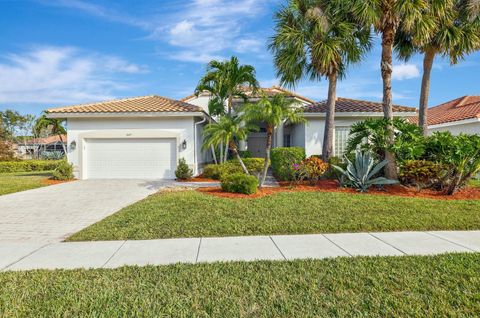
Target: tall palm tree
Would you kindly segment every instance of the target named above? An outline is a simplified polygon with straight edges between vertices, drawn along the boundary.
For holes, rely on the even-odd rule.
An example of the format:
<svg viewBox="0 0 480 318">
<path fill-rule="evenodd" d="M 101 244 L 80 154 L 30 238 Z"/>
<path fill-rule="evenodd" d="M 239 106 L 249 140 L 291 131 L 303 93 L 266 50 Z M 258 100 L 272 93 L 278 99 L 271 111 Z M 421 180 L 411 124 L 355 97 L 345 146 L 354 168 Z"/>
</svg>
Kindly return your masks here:
<svg viewBox="0 0 480 318">
<path fill-rule="evenodd" d="M 34 129 L 35 133 L 39 135 L 42 130 L 47 130 L 53 135 L 57 135 L 60 140 L 65 154 L 67 153 L 63 138 L 63 137 L 67 132 L 63 125 L 64 120 L 55 118 L 48 118 L 45 113 L 40 117 L 38 118 L 35 124 Z"/>
<path fill-rule="evenodd" d="M 423 13 L 429 6 L 429 0 L 352 0 L 350 3 L 352 13 L 356 19 L 367 26 L 372 26 L 377 33 L 381 34 L 381 60 L 380 67 L 383 84 L 383 110 L 385 119 L 393 120 L 392 83 L 391 85 L 393 65 L 393 45 L 397 30 L 401 23 L 403 29 L 409 31 L 414 27 L 416 21 L 420 21 Z M 386 149 L 385 154 L 388 163 L 385 169 L 386 177 L 390 179 L 397 179 L 397 172 L 394 154 Z M 393 144 L 394 138 L 393 126 L 389 125 L 389 145 Z M 428 28 L 424 28 L 424 33 L 418 35 L 427 40 L 429 36 Z"/>
<path fill-rule="evenodd" d="M 226 143 L 239 162 L 242 168 L 247 175 L 249 172 L 244 164 L 242 159 L 239 154 L 237 145 L 235 140 L 245 140 L 247 137 L 249 132 L 255 129 L 250 125 L 245 125 L 240 117 L 233 117 L 229 115 L 222 116 L 218 122 L 207 124 L 203 132 L 204 136 L 203 148 L 207 149 L 213 146 L 217 146 L 223 143 Z"/>
<path fill-rule="evenodd" d="M 275 95 L 273 97 L 269 97 L 264 94 L 258 102 L 245 104 L 242 110 L 245 121 L 250 123 L 261 122 L 266 124 L 266 132 L 267 136 L 266 151 L 264 166 L 259 184 L 260 187 L 262 187 L 266 179 L 268 169 L 270 160 L 270 153 L 272 145 L 273 133 L 277 127 L 287 121 L 293 123 L 306 122 L 300 109 L 295 107 L 296 101 L 292 99 L 288 98 L 281 94 Z"/>
<path fill-rule="evenodd" d="M 221 61 L 213 60 L 208 63 L 206 73 L 200 80 L 195 90 L 196 94 L 206 91 L 210 92 L 212 96 L 218 98 L 217 102 L 225 102 L 226 100 L 228 114 L 231 115 L 232 110 L 233 98 L 238 96 L 246 99 L 244 88 L 247 87 L 254 91 L 260 86 L 256 78 L 255 68 L 250 65 L 240 65 L 238 58 L 234 56 L 229 61 Z"/>
<path fill-rule="evenodd" d="M 329 83 L 324 137 L 322 154 L 323 160 L 327 161 L 333 154 L 333 135 L 337 80 L 345 76 L 346 69 L 349 64 L 359 62 L 371 45 L 370 28 L 355 22 L 348 13 L 348 9 L 344 3 L 339 2 L 311 0 L 293 0 L 275 14 L 275 34 L 272 38 L 269 47 L 273 51 L 277 75 L 280 79 L 282 84 L 293 86 L 306 76 L 313 79 L 327 78 Z"/>
<path fill-rule="evenodd" d="M 470 1 L 460 0 L 455 0 L 437 1 L 431 0 L 431 4 L 423 14 L 422 19 L 418 21 L 413 29 L 409 31 L 405 31 L 400 28 L 396 35 L 395 42 L 395 49 L 401 59 L 408 60 L 416 53 L 423 53 L 423 72 L 419 104 L 419 127 L 421 128 L 423 135 L 427 136 L 428 130 L 427 115 L 431 73 L 435 57 L 440 54 L 449 58 L 452 65 L 463 59 L 465 55 L 471 53 L 480 48 L 480 8 L 469 6 Z M 425 27 L 430 31 L 430 37 L 426 39 L 421 35 L 425 33 Z"/>
</svg>

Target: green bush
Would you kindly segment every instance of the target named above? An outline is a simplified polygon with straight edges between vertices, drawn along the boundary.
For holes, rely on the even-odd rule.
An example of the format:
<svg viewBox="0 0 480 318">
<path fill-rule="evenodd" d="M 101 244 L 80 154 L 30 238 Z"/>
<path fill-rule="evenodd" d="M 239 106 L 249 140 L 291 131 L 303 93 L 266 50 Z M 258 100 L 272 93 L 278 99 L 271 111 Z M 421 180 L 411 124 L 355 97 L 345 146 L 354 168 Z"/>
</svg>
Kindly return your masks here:
<svg viewBox="0 0 480 318">
<path fill-rule="evenodd" d="M 40 157 L 40 159 L 45 160 L 62 160 L 65 156 L 65 154 L 61 151 L 50 151 L 48 152 L 43 152 Z"/>
<path fill-rule="evenodd" d="M 26 160 L 22 161 L 10 161 L 0 162 L 0 173 L 25 172 L 29 172 L 46 171 L 55 170 L 58 166 L 63 160 Z"/>
<path fill-rule="evenodd" d="M 176 178 L 179 180 L 188 180 L 192 178 L 193 174 L 193 173 L 192 169 L 190 169 L 186 162 L 185 158 L 181 158 L 179 161 L 177 168 L 175 172 Z"/>
<path fill-rule="evenodd" d="M 444 168 L 441 164 L 425 160 L 407 160 L 401 165 L 400 169 L 399 178 L 402 184 L 416 186 L 419 190 L 425 188 L 435 188 L 440 187 L 445 177 L 445 172 Z"/>
<path fill-rule="evenodd" d="M 238 151 L 241 158 L 252 158 L 252 153 L 250 151 L 246 150 L 244 151 Z"/>
<path fill-rule="evenodd" d="M 252 194 L 256 193 L 258 186 L 258 179 L 255 177 L 250 175 L 246 175 L 242 173 L 234 173 L 236 174 L 229 175 L 224 177 L 221 182 L 221 186 L 222 190 L 226 192 L 248 194 Z"/>
<path fill-rule="evenodd" d="M 278 180 L 285 181 L 293 181 L 295 176 L 294 165 L 300 164 L 302 160 L 306 157 L 304 148 L 298 147 L 285 147 L 281 148 L 276 148 L 272 149 L 271 154 L 271 165 L 273 173 Z"/>
<path fill-rule="evenodd" d="M 73 165 L 69 163 L 65 160 L 61 160 L 58 164 L 56 168 L 53 172 L 52 175 L 53 175 L 53 179 L 58 180 L 69 180 L 73 179 Z"/>
<path fill-rule="evenodd" d="M 204 166 L 203 177 L 210 178 L 216 180 L 221 180 L 223 175 L 228 175 L 238 173 L 244 173 L 238 160 L 234 159 L 221 164 L 212 164 Z M 247 169 L 251 175 L 258 176 L 262 172 L 264 163 L 264 158 L 243 158 L 242 160 L 247 168 Z"/>
</svg>

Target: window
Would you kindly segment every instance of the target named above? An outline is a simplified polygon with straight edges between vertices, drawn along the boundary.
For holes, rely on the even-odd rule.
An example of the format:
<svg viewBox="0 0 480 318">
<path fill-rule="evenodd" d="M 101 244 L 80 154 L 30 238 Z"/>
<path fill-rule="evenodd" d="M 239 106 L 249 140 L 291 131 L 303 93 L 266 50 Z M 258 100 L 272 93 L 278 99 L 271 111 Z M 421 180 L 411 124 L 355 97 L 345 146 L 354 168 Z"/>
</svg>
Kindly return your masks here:
<svg viewBox="0 0 480 318">
<path fill-rule="evenodd" d="M 283 146 L 286 147 L 291 147 L 291 138 L 290 134 L 284 134 L 283 139 Z"/>
<path fill-rule="evenodd" d="M 334 154 L 336 157 L 343 158 L 344 155 L 346 151 L 347 142 L 348 140 L 350 128 L 348 127 L 335 127 L 335 135 L 334 150 Z"/>
</svg>

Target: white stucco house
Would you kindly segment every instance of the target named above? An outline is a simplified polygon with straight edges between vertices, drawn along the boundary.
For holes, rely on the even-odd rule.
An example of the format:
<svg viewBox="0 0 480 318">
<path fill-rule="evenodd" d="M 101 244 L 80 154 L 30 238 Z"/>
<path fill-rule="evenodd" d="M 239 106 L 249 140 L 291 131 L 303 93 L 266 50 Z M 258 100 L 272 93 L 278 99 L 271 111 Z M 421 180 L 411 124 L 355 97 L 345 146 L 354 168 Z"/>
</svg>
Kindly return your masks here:
<svg viewBox="0 0 480 318">
<path fill-rule="evenodd" d="M 144 179 L 173 179 L 178 160 L 184 157 L 195 174 L 199 174 L 205 164 L 211 161 L 210 151 L 202 151 L 203 130 L 209 119 L 208 110 L 209 95 L 205 93 L 198 96 L 192 95 L 179 101 L 159 96 L 146 96 L 56 108 L 47 110 L 48 116 L 54 118 L 66 118 L 68 137 L 67 158 L 74 166 L 76 177 L 80 179 L 104 179 L 121 178 Z M 307 123 L 293 125 L 287 122 L 275 131 L 274 147 L 284 147 L 297 146 L 305 148 L 307 156 L 321 155 L 325 120 L 326 102 L 316 102 L 279 87 L 262 88 L 260 92 L 247 94 L 250 102 L 257 101 L 261 94 L 273 95 L 282 94 L 297 101 L 297 106 L 303 109 Z M 344 153 L 350 127 L 356 121 L 383 116 L 381 103 L 341 98 L 337 98 L 335 125 L 334 155 L 341 157 Z M 240 144 L 241 150 L 249 150 L 255 156 L 263 156 L 265 151 L 266 133 L 260 122 L 260 131 L 249 135 L 248 139 Z M 417 115 L 416 108 L 394 105 L 393 110 L 396 117 L 413 117 Z M 243 103 L 243 99 L 236 99 L 234 103 Z"/>
<path fill-rule="evenodd" d="M 428 115 L 427 119 L 428 125 L 428 130 L 430 134 L 439 131 L 450 131 L 452 134 L 457 135 L 461 133 L 472 134 L 480 134 L 480 96 L 464 96 L 428 109 Z"/>
</svg>

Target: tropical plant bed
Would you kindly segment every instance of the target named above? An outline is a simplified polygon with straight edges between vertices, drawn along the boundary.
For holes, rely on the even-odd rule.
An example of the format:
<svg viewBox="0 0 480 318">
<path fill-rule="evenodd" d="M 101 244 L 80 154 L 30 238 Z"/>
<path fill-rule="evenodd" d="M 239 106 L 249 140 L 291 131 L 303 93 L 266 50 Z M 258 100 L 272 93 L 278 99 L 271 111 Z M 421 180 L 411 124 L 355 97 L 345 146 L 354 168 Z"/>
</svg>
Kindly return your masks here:
<svg viewBox="0 0 480 318">
<path fill-rule="evenodd" d="M 187 180 L 183 180 L 180 182 L 203 182 L 207 183 L 212 182 L 218 183 L 219 181 L 220 180 L 216 180 L 209 178 L 205 177 L 202 175 L 194 177 L 193 177 Z"/>
<path fill-rule="evenodd" d="M 192 264 L 180 264 L 165 266 L 127 267 L 113 269 L 6 272 L 0 274 L 0 316 L 5 317 L 339 317 L 477 317 L 480 310 L 479 293 L 480 254 L 447 254 L 434 256 L 374 257 L 340 258 L 321 260 L 270 261 Z"/>
<path fill-rule="evenodd" d="M 356 189 L 340 187 L 337 181 L 333 180 L 320 180 L 314 186 L 306 182 L 294 185 L 288 182 L 279 182 L 280 187 L 265 187 L 261 188 L 254 194 L 248 195 L 244 194 L 223 192 L 220 187 L 209 187 L 199 188 L 198 191 L 212 195 L 225 198 L 239 198 L 243 199 L 250 198 L 258 198 L 282 192 L 315 191 L 351 193 L 362 195 L 368 194 L 373 195 L 399 196 L 406 197 L 425 198 L 445 200 L 480 200 L 480 188 L 471 186 L 466 187 L 457 192 L 453 195 L 446 195 L 441 192 L 428 189 L 423 189 L 419 191 L 417 188 L 398 185 L 389 185 L 381 188 L 371 187 L 368 193 L 359 193 Z"/>
</svg>

